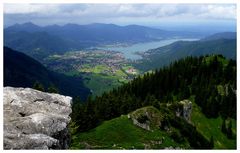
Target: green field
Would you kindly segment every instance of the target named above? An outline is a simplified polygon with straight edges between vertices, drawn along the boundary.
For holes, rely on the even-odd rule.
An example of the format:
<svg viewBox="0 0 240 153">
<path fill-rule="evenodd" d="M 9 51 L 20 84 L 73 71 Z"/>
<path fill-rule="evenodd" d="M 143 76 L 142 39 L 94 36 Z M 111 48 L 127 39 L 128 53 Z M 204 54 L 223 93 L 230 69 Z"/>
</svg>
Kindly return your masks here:
<svg viewBox="0 0 240 153">
<path fill-rule="evenodd" d="M 99 74 L 91 73 L 86 73 L 88 74 L 83 74 L 84 82 L 84 83 L 88 88 L 92 90 L 93 94 L 93 96 L 101 95 L 104 92 L 106 92 L 112 89 L 121 85 L 122 83 L 118 81 L 118 78 L 111 76 Z"/>
<path fill-rule="evenodd" d="M 53 70 L 64 74 L 70 76 L 81 76 L 84 78 L 84 82 L 85 86 L 91 90 L 93 96 L 100 95 L 104 92 L 108 91 L 120 85 L 129 81 L 139 74 L 138 70 L 137 70 L 129 63 L 125 60 L 120 58 L 116 58 L 114 53 L 110 52 L 86 52 L 82 51 L 80 52 L 68 52 L 63 55 L 52 55 L 45 59 L 46 64 Z M 128 70 L 132 70 L 129 73 Z"/>
<path fill-rule="evenodd" d="M 88 64 L 84 64 L 83 66 L 84 67 L 80 69 L 79 72 L 86 72 L 99 73 L 103 73 L 108 74 L 107 71 L 110 71 L 109 67 L 106 67 L 108 66 L 101 64 L 103 65 L 99 65 L 93 66 Z"/>
<path fill-rule="evenodd" d="M 83 66 L 79 72 L 87 72 L 83 74 L 84 80 L 85 85 L 90 89 L 92 90 L 93 94 L 93 96 L 100 95 L 104 92 L 108 91 L 123 84 L 123 83 L 127 83 L 129 81 L 127 78 L 129 74 L 127 74 L 123 68 L 119 69 L 116 69 L 115 72 L 111 72 L 111 68 L 106 65 L 102 64 L 103 65 L 92 66 L 88 64 L 87 66 L 87 64 Z M 125 69 L 132 68 L 132 67 L 125 64 L 124 63 L 124 67 Z M 70 73 L 73 74 L 75 74 L 75 72 Z"/>
</svg>

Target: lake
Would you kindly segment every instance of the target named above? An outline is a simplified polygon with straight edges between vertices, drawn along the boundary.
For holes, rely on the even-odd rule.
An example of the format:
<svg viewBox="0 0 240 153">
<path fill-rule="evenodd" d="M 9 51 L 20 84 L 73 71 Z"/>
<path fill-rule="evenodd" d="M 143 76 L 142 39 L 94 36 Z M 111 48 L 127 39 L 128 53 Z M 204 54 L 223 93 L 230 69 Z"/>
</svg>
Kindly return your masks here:
<svg viewBox="0 0 240 153">
<path fill-rule="evenodd" d="M 195 41 L 200 39 L 190 39 L 182 38 L 184 39 L 178 38 L 180 39 L 170 39 L 158 41 L 149 42 L 133 44 L 133 45 L 121 47 L 119 46 L 114 46 L 108 47 L 110 46 L 102 47 L 97 47 L 98 49 L 102 49 L 112 51 L 118 51 L 123 53 L 125 57 L 126 58 L 131 60 L 135 60 L 143 58 L 141 56 L 136 54 L 136 52 L 144 52 L 150 49 L 152 49 L 160 47 L 171 44 L 171 43 L 182 40 L 183 41 Z"/>
</svg>

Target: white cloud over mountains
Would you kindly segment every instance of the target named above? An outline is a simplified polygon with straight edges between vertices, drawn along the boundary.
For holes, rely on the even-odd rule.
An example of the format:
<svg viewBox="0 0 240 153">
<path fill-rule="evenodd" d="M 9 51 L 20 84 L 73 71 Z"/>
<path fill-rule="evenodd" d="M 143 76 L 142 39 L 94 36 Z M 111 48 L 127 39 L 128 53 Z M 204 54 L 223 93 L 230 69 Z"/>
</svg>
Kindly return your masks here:
<svg viewBox="0 0 240 153">
<path fill-rule="evenodd" d="M 5 22 L 11 23 L 15 21 L 21 23 L 29 21 L 36 22 L 43 25 L 50 24 L 55 24 L 51 22 L 55 22 L 57 24 L 71 23 L 75 23 L 84 24 L 97 22 L 128 23 L 149 22 L 152 20 L 159 20 L 168 21 L 176 19 L 189 20 L 236 20 L 236 5 L 232 4 L 4 4 L 4 18 Z"/>
</svg>

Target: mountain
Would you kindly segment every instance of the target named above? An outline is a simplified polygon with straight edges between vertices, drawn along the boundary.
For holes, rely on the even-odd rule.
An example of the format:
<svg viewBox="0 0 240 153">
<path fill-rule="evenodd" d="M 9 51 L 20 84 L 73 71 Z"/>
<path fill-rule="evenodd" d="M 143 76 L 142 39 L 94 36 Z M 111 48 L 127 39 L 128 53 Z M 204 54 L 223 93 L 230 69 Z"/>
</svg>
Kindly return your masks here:
<svg viewBox="0 0 240 153">
<path fill-rule="evenodd" d="M 217 33 L 206 37 L 200 40 L 205 41 L 215 40 L 222 39 L 236 39 L 237 37 L 237 33 L 235 32 L 224 32 L 220 33 Z"/>
<path fill-rule="evenodd" d="M 28 23 L 19 24 L 15 24 L 11 26 L 6 28 L 8 32 L 9 31 L 14 32 L 20 31 L 31 32 L 37 32 L 41 31 L 41 27 L 34 24 L 30 22 L 26 22 Z"/>
<path fill-rule="evenodd" d="M 46 57 L 51 54 L 61 54 L 68 50 L 71 50 L 74 46 L 79 48 L 83 46 L 73 41 L 62 38 L 49 34 L 46 32 L 34 32 L 18 31 L 20 32 L 13 31 L 9 31 L 11 32 L 6 32 L 4 35 L 4 42 L 5 46 L 10 46 L 16 50 L 20 51 L 40 61 L 45 57 Z"/>
<path fill-rule="evenodd" d="M 21 87 L 33 87 L 33 84 L 37 81 L 44 85 L 45 89 L 52 85 L 56 86 L 61 94 L 67 95 L 75 97 L 80 95 L 81 99 L 86 99 L 90 92 L 86 87 L 84 87 L 82 78 L 80 77 L 71 77 L 61 74 L 50 71 L 47 69 L 37 61 L 24 54 L 20 52 L 15 51 L 7 47 L 4 47 L 4 86 Z"/>
<path fill-rule="evenodd" d="M 237 104 L 236 95 L 236 61 L 231 59 L 227 59 L 221 55 L 210 55 L 212 56 L 187 57 L 177 61 L 168 66 L 158 69 L 151 73 L 146 73 L 121 86 L 93 99 L 89 98 L 86 103 L 82 104 L 74 100 L 72 118 L 73 122 L 72 131 L 73 138 L 72 149 L 84 148 L 93 149 L 135 149 L 152 148 L 150 149 L 174 148 L 179 147 L 185 149 L 209 149 L 213 148 L 218 149 L 236 149 L 236 108 Z"/>
<path fill-rule="evenodd" d="M 217 40 L 201 41 L 179 41 L 166 46 L 160 47 L 161 48 L 152 49 L 148 51 L 143 53 L 143 59 L 134 64 L 136 65 L 135 66 L 140 69 L 146 71 L 154 69 L 160 66 L 162 66 L 167 65 L 176 60 L 184 57 L 191 56 L 211 55 L 212 54 L 221 54 L 227 58 L 236 59 L 236 39 L 215 39 Z"/>
<path fill-rule="evenodd" d="M 86 25 L 68 24 L 62 26 L 54 25 L 47 26 L 43 27 L 38 26 L 31 23 L 26 23 L 24 24 L 16 24 L 12 26 L 8 27 L 4 29 L 4 45 L 20 51 L 24 52 L 32 57 L 37 58 L 51 54 L 57 53 L 61 53 L 72 50 L 78 50 L 84 48 L 102 45 L 120 43 L 125 43 L 130 44 L 134 43 L 150 41 L 162 39 L 173 37 L 195 37 L 199 35 L 189 32 L 181 32 L 167 31 L 159 29 L 136 25 L 120 26 L 112 24 L 102 24 L 98 23 Z"/>
</svg>

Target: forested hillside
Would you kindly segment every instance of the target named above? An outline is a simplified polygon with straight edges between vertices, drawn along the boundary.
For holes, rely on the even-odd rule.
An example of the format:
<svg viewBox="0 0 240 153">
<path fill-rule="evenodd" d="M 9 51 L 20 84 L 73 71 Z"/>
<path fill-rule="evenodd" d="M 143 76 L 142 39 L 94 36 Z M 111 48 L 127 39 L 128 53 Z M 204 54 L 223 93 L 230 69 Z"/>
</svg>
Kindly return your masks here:
<svg viewBox="0 0 240 153">
<path fill-rule="evenodd" d="M 180 135 L 188 140 L 191 148 L 212 148 L 211 142 L 213 138 L 207 140 L 204 136 L 206 131 L 198 132 L 199 127 L 193 123 L 197 122 L 193 120 L 190 124 L 180 119 L 176 118 L 175 113 L 178 101 L 185 99 L 190 99 L 200 108 L 200 112 L 204 114 L 207 118 L 220 118 L 224 121 L 215 126 L 222 127 L 222 133 L 226 134 L 227 139 L 235 139 L 234 133 L 232 130 L 232 123 L 228 121 L 236 119 L 236 61 L 226 59 L 221 55 L 214 55 L 212 56 L 188 57 L 175 62 L 166 67 L 159 69 L 152 73 L 147 73 L 120 87 L 93 99 L 89 98 L 85 104 L 81 104 L 78 99 L 75 100 L 72 117 L 78 132 L 83 132 L 94 128 L 103 123 L 103 121 L 112 119 L 131 112 L 139 108 L 146 106 L 153 106 L 159 110 L 164 116 L 165 114 L 164 124 L 169 124 L 180 131 Z M 228 124 L 226 126 L 226 119 Z M 196 114 L 198 112 L 192 112 Z"/>
<path fill-rule="evenodd" d="M 4 86 L 21 87 L 33 87 L 36 83 L 41 85 L 43 89 L 43 90 L 48 91 L 48 88 L 53 87 L 57 89 L 59 93 L 75 97 L 75 96 L 79 96 L 83 99 L 87 99 L 85 98 L 90 94 L 90 90 L 84 86 L 82 77 L 81 76 L 75 77 L 66 76 L 62 74 L 50 71 L 43 66 L 42 64 L 28 56 L 22 53 L 13 50 L 7 47 L 4 47 Z"/>
<path fill-rule="evenodd" d="M 217 33 L 206 37 L 200 40 L 203 41 L 215 40 L 222 39 L 236 39 L 237 37 L 237 33 L 235 32 L 220 32 L 222 33 Z"/>
<path fill-rule="evenodd" d="M 143 59 L 135 63 L 136 67 L 141 70 L 146 71 L 158 68 L 158 67 L 165 66 L 176 60 L 189 56 L 201 56 L 213 54 L 220 54 L 228 58 L 235 59 L 236 61 L 236 39 L 227 39 L 223 36 L 224 34 L 225 33 L 221 33 L 205 38 L 204 40 L 189 42 L 191 41 L 179 41 L 166 46 L 154 49 L 152 49 L 148 51 L 143 53 Z M 219 37 L 214 37 L 217 36 Z"/>
</svg>

